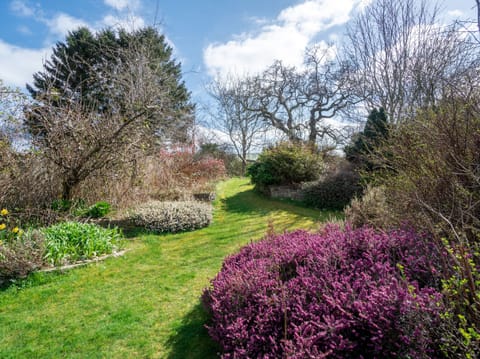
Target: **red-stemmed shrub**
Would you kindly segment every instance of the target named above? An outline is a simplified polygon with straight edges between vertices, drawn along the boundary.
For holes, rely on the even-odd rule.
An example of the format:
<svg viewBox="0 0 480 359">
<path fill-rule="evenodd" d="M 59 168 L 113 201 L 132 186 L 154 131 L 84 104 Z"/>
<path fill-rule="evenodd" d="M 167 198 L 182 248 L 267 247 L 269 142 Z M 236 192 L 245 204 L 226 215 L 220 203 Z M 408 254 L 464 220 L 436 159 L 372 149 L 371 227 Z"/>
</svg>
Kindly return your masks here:
<svg viewBox="0 0 480 359">
<path fill-rule="evenodd" d="M 237 254 L 226 259 L 221 270 L 202 297 L 212 320 L 208 327 L 211 337 L 222 345 L 223 358 L 409 358 L 432 358 L 440 356 L 434 331 L 439 321 L 439 313 L 443 308 L 441 294 L 436 290 L 438 283 L 434 251 L 421 236 L 410 230 L 399 230 L 388 233 L 380 233 L 368 228 L 342 230 L 328 225 L 321 233 L 313 234 L 303 231 L 269 236 L 260 242 L 247 245 Z"/>
</svg>

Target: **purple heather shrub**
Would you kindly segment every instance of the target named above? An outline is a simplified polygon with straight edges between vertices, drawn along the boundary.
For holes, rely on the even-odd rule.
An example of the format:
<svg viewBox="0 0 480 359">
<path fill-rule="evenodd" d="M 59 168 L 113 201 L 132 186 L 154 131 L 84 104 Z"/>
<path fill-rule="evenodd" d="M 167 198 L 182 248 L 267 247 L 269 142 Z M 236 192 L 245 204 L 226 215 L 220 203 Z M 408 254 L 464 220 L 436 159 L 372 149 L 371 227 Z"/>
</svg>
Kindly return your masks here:
<svg viewBox="0 0 480 359">
<path fill-rule="evenodd" d="M 314 234 L 303 231 L 268 236 L 263 240 L 242 248 L 238 254 L 227 257 L 221 270 L 203 295 L 203 301 L 211 316 L 211 322 L 207 328 L 212 338 L 221 344 L 225 358 L 440 358 L 435 332 L 443 306 L 439 291 L 435 248 L 430 248 L 425 237 L 404 229 L 386 233 L 367 228 L 354 229 L 328 226 L 322 232 Z"/>
</svg>

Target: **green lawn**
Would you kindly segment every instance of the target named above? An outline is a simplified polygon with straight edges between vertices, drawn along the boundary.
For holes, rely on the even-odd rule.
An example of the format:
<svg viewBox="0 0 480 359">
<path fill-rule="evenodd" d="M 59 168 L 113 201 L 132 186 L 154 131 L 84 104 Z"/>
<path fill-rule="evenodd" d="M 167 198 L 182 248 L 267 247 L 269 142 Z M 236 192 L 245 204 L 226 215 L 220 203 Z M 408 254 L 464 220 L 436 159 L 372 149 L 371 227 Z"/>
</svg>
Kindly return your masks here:
<svg viewBox="0 0 480 359">
<path fill-rule="evenodd" d="M 199 298 L 203 289 L 219 270 L 224 257 L 236 251 L 247 242 L 261 238 L 265 232 L 269 221 L 273 222 L 276 231 L 298 228 L 315 228 L 332 214 L 299 207 L 292 204 L 264 199 L 252 192 L 251 187 L 245 179 L 233 179 L 222 183 L 218 187 L 213 224 L 207 228 L 193 232 L 171 235 L 139 235 L 127 245 L 129 251 L 123 256 L 63 273 L 35 274 L 26 281 L 0 292 L 0 358 L 200 358 L 215 358 L 218 350 L 207 334 L 203 326 L 206 320 Z"/>
</svg>

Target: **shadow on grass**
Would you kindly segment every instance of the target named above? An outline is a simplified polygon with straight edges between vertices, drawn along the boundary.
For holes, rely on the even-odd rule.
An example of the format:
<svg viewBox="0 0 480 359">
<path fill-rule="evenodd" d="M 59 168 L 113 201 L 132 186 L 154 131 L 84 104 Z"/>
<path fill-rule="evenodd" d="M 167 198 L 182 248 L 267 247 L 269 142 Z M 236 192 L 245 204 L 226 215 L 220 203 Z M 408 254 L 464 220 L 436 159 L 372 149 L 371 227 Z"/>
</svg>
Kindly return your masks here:
<svg viewBox="0 0 480 359">
<path fill-rule="evenodd" d="M 203 359 L 216 358 L 218 357 L 219 347 L 209 336 L 207 330 L 204 326 L 208 319 L 208 316 L 200 302 L 185 316 L 184 316 L 176 334 L 167 340 L 167 345 L 170 350 L 170 352 L 167 358 L 170 359 Z"/>
<path fill-rule="evenodd" d="M 302 202 L 286 199 L 275 199 L 269 198 L 259 193 L 252 189 L 234 194 L 236 195 L 221 200 L 227 212 L 243 214 L 256 214 L 266 215 L 279 210 L 283 210 L 294 214 L 311 218 L 318 221 L 326 221 L 334 219 L 342 219 L 343 215 L 341 211 L 320 210 L 305 206 Z"/>
<path fill-rule="evenodd" d="M 105 228 L 117 227 L 121 229 L 123 233 L 125 238 L 129 239 L 142 236 L 149 235 L 160 235 L 160 234 L 142 227 L 138 227 L 128 219 L 116 219 L 104 218 L 106 219 L 97 220 L 95 223 Z"/>
<path fill-rule="evenodd" d="M 271 200 L 255 191 L 252 189 L 240 192 L 234 195 L 221 200 L 224 205 L 227 212 L 240 213 L 250 213 L 255 212 L 264 214 L 274 210 L 273 206 L 270 204 Z"/>
</svg>

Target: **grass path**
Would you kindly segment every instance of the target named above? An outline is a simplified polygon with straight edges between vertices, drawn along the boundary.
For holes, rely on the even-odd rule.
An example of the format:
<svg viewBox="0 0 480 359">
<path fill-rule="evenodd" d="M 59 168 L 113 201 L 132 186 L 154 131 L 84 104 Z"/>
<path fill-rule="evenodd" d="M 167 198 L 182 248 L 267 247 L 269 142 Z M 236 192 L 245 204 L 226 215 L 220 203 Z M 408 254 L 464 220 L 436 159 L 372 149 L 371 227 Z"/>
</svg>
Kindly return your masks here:
<svg viewBox="0 0 480 359">
<path fill-rule="evenodd" d="M 0 292 L 0 358 L 194 358 L 203 359 L 216 357 L 217 349 L 203 328 L 206 318 L 199 301 L 202 290 L 219 270 L 224 257 L 236 251 L 244 244 L 262 237 L 269 221 L 273 222 L 276 231 L 298 228 L 308 228 L 313 229 L 330 215 L 290 204 L 261 198 L 251 191 L 251 187 L 245 179 L 234 179 L 221 183 L 218 188 L 213 225 L 207 228 L 190 233 L 162 235 L 141 234 L 127 246 L 129 250 L 123 257 L 114 258 L 61 274 L 49 273 L 35 274 L 23 283 Z"/>
</svg>

